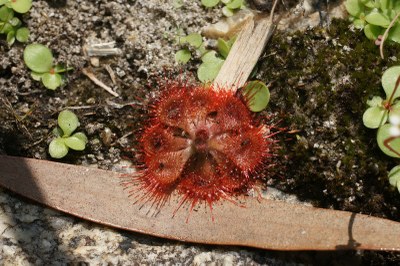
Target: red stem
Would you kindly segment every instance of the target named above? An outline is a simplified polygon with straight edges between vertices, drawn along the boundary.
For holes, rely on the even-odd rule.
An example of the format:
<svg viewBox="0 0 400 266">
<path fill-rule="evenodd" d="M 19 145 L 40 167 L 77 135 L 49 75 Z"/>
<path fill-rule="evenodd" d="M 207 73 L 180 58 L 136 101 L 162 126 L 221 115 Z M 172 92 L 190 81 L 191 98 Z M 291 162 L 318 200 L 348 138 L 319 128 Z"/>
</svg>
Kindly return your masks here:
<svg viewBox="0 0 400 266">
<path fill-rule="evenodd" d="M 397 79 L 395 84 L 395 88 L 392 93 L 389 99 L 389 106 L 391 105 L 395 94 L 396 93 L 398 88 L 400 84 L 400 74 Z"/>
<path fill-rule="evenodd" d="M 384 141 L 384 146 L 394 153 L 399 157 L 400 157 L 400 153 L 398 152 L 389 145 L 389 143 L 399 137 L 395 136 L 391 136 L 393 137 L 390 137 L 385 140 Z"/>
</svg>

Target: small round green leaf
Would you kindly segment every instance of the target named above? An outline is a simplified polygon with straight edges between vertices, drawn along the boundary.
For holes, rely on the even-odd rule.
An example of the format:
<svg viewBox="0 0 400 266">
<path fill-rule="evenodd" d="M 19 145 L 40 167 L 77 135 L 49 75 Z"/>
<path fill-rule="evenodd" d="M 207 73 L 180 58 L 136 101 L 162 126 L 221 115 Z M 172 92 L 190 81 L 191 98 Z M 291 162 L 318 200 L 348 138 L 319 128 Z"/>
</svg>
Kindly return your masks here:
<svg viewBox="0 0 400 266">
<path fill-rule="evenodd" d="M 180 35 L 176 37 L 176 39 L 177 43 L 181 45 L 186 43 L 186 36 Z"/>
<path fill-rule="evenodd" d="M 29 36 L 30 32 L 27 27 L 21 27 L 23 28 L 19 28 L 16 33 L 16 38 L 18 41 L 23 43 L 28 41 L 29 40 Z"/>
<path fill-rule="evenodd" d="M 9 32 L 14 31 L 14 29 L 12 25 L 8 23 L 5 23 L 2 27 L 1 29 L 0 27 L 0 33 L 4 34 L 8 34 Z"/>
<path fill-rule="evenodd" d="M 213 7 L 217 5 L 218 4 L 220 0 L 201 0 L 202 5 L 206 7 Z"/>
<path fill-rule="evenodd" d="M 356 19 L 353 21 L 353 25 L 358 29 L 362 29 L 364 28 L 366 23 L 365 20 L 360 19 Z"/>
<path fill-rule="evenodd" d="M 222 9 L 222 12 L 224 16 L 229 17 L 233 16 L 234 14 L 234 10 L 229 8 L 226 6 L 225 5 Z"/>
<path fill-rule="evenodd" d="M 245 98 L 247 101 L 248 108 L 253 112 L 259 112 L 265 109 L 267 106 L 269 102 L 270 98 L 270 93 L 267 86 L 263 82 L 259 81 L 252 81 L 247 83 L 243 89 L 243 94 Z"/>
<path fill-rule="evenodd" d="M 83 132 L 78 132 L 72 135 L 77 138 L 78 138 L 86 144 L 88 141 L 87 137 L 86 136 Z"/>
<path fill-rule="evenodd" d="M 216 51 L 212 50 L 207 52 L 201 57 L 202 62 L 207 63 L 219 62 L 221 59 L 217 57 L 217 55 Z"/>
<path fill-rule="evenodd" d="M 9 31 L 7 34 L 7 40 L 6 38 L 8 45 L 12 46 L 11 45 L 15 42 L 15 31 Z"/>
<path fill-rule="evenodd" d="M 86 142 L 75 136 L 72 136 L 65 139 L 65 145 L 74 150 L 76 150 L 81 151 L 85 149 Z"/>
<path fill-rule="evenodd" d="M 379 96 L 374 96 L 371 100 L 367 100 L 367 104 L 371 107 L 378 106 L 382 106 L 383 104 L 383 99 Z"/>
<path fill-rule="evenodd" d="M 380 148 L 386 155 L 397 158 L 400 158 L 398 155 L 385 146 L 384 142 L 388 139 L 392 137 L 390 132 L 390 128 L 393 126 L 390 124 L 386 124 L 379 128 L 379 129 L 377 133 L 377 141 L 378 145 Z M 389 142 L 388 145 L 393 149 L 400 152 L 400 138 L 395 138 L 394 140 Z"/>
<path fill-rule="evenodd" d="M 3 5 L 10 2 L 12 0 L 0 0 L 0 5 Z"/>
<path fill-rule="evenodd" d="M 9 23 L 14 27 L 19 27 L 22 23 L 17 17 L 13 17 L 13 18 L 9 20 Z"/>
<path fill-rule="evenodd" d="M 381 80 L 383 88 L 386 94 L 386 98 L 389 99 L 394 92 L 395 86 L 397 80 L 400 75 L 400 66 L 389 67 L 383 74 Z M 398 88 L 393 96 L 393 100 L 399 97 L 400 97 L 400 88 Z"/>
<path fill-rule="evenodd" d="M 203 42 L 202 37 L 200 34 L 196 33 L 192 33 L 184 37 L 185 42 L 190 43 L 188 44 L 196 48 L 200 47 Z"/>
<path fill-rule="evenodd" d="M 14 17 L 14 11 L 12 9 L 5 6 L 1 6 L 3 7 L 0 7 L 0 21 L 4 22 L 8 22 L 10 20 Z"/>
<path fill-rule="evenodd" d="M 44 73 L 41 79 L 43 84 L 47 89 L 54 90 L 58 87 L 62 85 L 62 77 L 60 74 L 54 73 L 55 74 L 48 73 Z"/>
<path fill-rule="evenodd" d="M 68 147 L 65 145 L 64 141 L 65 140 L 61 138 L 57 138 L 52 140 L 49 146 L 49 153 L 52 158 L 60 159 L 67 155 L 68 151 Z"/>
<path fill-rule="evenodd" d="M 385 124 L 388 118 L 388 114 L 387 110 L 382 107 L 376 106 L 368 108 L 364 113 L 363 116 L 363 121 L 364 125 L 368 128 L 374 129 L 378 128 L 382 125 Z"/>
<path fill-rule="evenodd" d="M 12 0 L 10 4 L 14 11 L 18 12 L 19 13 L 24 13 L 28 12 L 32 5 L 32 0 Z"/>
<path fill-rule="evenodd" d="M 369 23 L 373 25 L 379 26 L 386 27 L 390 24 L 390 19 L 385 15 L 377 11 L 373 11 L 365 16 L 365 20 Z"/>
<path fill-rule="evenodd" d="M 395 23 L 393 27 L 391 28 L 389 32 L 388 39 L 389 39 L 395 42 L 400 43 L 400 22 L 396 22 L 398 23 Z"/>
<path fill-rule="evenodd" d="M 221 59 L 217 59 L 217 60 L 209 62 L 205 62 L 200 65 L 197 71 L 197 73 L 198 77 L 201 82 L 206 83 L 214 80 L 216 77 L 224 62 L 225 61 Z"/>
<path fill-rule="evenodd" d="M 358 0 L 347 0 L 345 3 L 345 5 L 347 12 L 351 15 L 355 17 L 358 17 L 362 11 L 363 10 L 363 6 L 361 2 Z"/>
<path fill-rule="evenodd" d="M 176 62 L 185 64 L 191 59 L 191 55 L 190 51 L 186 49 L 182 49 L 182 50 L 177 51 L 175 55 L 175 60 Z"/>
<path fill-rule="evenodd" d="M 386 1 L 391 1 L 391 2 L 393 5 L 393 10 L 398 11 L 396 12 L 400 11 L 400 1 L 396 1 L 388 0 Z"/>
<path fill-rule="evenodd" d="M 392 186 L 397 187 L 400 193 L 400 165 L 398 165 L 391 169 L 388 175 L 389 178 L 389 182 Z"/>
<path fill-rule="evenodd" d="M 374 25 L 370 24 L 367 24 L 364 28 L 364 33 L 368 39 L 373 40 L 377 40 L 380 34 L 381 36 L 383 29 L 379 26 Z"/>
<path fill-rule="evenodd" d="M 393 7 L 391 7 L 391 2 L 395 2 L 392 0 L 380 0 L 380 7 L 382 10 L 386 10 Z"/>
<path fill-rule="evenodd" d="M 234 0 L 226 4 L 227 7 L 231 9 L 236 9 L 240 8 L 243 4 L 243 0 Z"/>
<path fill-rule="evenodd" d="M 40 81 L 42 77 L 44 74 L 40 73 L 37 73 L 32 71 L 31 74 L 32 79 L 37 80 L 35 81 Z"/>
<path fill-rule="evenodd" d="M 27 45 L 24 51 L 24 60 L 26 65 L 33 71 L 38 73 L 42 73 L 49 72 L 52 67 L 53 61 L 53 56 L 50 50 L 50 49 L 43 45 L 39 44 L 31 44 Z"/>
<path fill-rule="evenodd" d="M 375 8 L 375 0 L 360 0 L 365 6 L 366 7 L 371 9 Z"/>
<path fill-rule="evenodd" d="M 62 129 L 58 126 L 56 127 L 52 130 L 52 134 L 56 137 L 62 137 L 64 135 Z"/>
<path fill-rule="evenodd" d="M 389 119 L 388 119 L 390 123 L 390 124 L 399 126 L 400 124 L 400 110 L 397 106 L 397 108 L 393 106 L 392 107 L 392 108 L 389 114 Z"/>
<path fill-rule="evenodd" d="M 209 50 L 206 49 L 206 47 L 205 43 L 201 43 L 203 44 L 198 48 L 196 49 L 196 53 L 200 56 L 202 57 L 203 55 L 209 51 Z"/>
<path fill-rule="evenodd" d="M 400 110 L 400 101 L 394 101 L 394 103 L 392 103 L 391 107 L 392 111 L 399 110 Z"/>
<path fill-rule="evenodd" d="M 62 110 L 64 111 L 61 111 L 58 117 L 58 124 L 59 126 L 62 130 L 64 134 L 64 137 L 66 137 L 70 136 L 73 131 L 80 125 L 78 118 L 72 111 L 66 110 Z"/>
</svg>

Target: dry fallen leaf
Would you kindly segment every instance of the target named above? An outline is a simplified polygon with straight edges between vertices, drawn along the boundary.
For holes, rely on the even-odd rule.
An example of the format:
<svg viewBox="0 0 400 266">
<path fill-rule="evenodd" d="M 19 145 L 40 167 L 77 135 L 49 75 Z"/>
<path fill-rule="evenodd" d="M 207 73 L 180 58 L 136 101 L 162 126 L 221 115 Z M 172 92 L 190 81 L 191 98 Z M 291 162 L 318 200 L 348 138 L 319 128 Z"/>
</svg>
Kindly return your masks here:
<svg viewBox="0 0 400 266">
<path fill-rule="evenodd" d="M 400 223 L 388 220 L 347 212 L 322 209 L 268 200 L 260 202 L 252 198 L 246 198 L 245 209 L 227 202 L 214 207 L 215 222 L 211 221 L 210 215 L 204 207 L 192 213 L 189 222 L 186 222 L 187 210 L 181 209 L 173 219 L 172 217 L 178 198 L 172 197 L 171 201 L 155 216 L 147 214 L 146 207 L 141 209 L 139 205 L 133 205 L 120 183 L 120 173 L 79 166 L 57 163 L 48 161 L 6 156 L 0 156 L 0 185 L 26 197 L 58 210 L 95 222 L 118 228 L 176 240 L 199 243 L 246 246 L 266 249 L 289 250 L 325 250 L 348 249 L 400 250 Z"/>
</svg>

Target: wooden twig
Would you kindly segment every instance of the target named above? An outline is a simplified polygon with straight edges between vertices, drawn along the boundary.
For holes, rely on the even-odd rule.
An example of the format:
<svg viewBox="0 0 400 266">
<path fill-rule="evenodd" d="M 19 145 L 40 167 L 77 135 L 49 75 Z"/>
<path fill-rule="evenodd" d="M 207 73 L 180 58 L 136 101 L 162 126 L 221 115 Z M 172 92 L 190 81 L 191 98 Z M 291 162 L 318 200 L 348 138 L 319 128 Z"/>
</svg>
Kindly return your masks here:
<svg viewBox="0 0 400 266">
<path fill-rule="evenodd" d="M 95 56 L 97 57 L 102 56 L 106 56 L 121 55 L 122 53 L 120 49 L 116 48 L 114 48 L 115 44 L 114 40 L 113 42 L 104 43 L 92 44 L 85 45 L 83 48 L 84 54 L 85 54 L 90 57 Z"/>
<path fill-rule="evenodd" d="M 68 106 L 65 108 L 73 110 L 88 109 L 98 108 L 109 107 L 113 108 L 120 109 L 127 106 L 133 106 L 131 105 L 141 106 L 144 104 L 138 101 L 134 101 L 121 103 L 117 103 L 112 101 L 108 99 L 107 99 L 105 100 L 106 104 L 85 105 L 79 106 Z"/>
<path fill-rule="evenodd" d="M 215 88 L 233 90 L 235 91 L 239 88 L 243 86 L 246 82 L 264 49 L 266 44 L 271 37 L 276 27 L 274 23 L 274 11 L 278 0 L 275 0 L 269 17 L 265 17 L 250 19 L 247 21 L 243 29 L 238 36 L 225 62 L 214 81 Z"/>
<path fill-rule="evenodd" d="M 119 97 L 119 94 L 113 91 L 113 90 L 98 79 L 97 78 L 95 75 L 86 68 L 83 68 L 82 71 L 82 73 L 88 77 L 90 79 L 97 85 L 104 89 L 105 90 L 109 93 L 116 97 Z"/>
<path fill-rule="evenodd" d="M 116 77 L 114 72 L 109 64 L 107 64 L 106 63 L 105 68 L 110 76 L 111 79 L 114 85 L 116 84 Z"/>
</svg>

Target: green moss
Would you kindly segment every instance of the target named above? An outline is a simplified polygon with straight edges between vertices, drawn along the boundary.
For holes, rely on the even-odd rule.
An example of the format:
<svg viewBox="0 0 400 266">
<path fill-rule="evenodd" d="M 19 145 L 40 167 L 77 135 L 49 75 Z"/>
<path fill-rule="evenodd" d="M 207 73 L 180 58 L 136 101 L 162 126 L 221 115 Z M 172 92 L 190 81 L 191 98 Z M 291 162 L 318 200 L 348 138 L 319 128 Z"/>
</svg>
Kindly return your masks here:
<svg viewBox="0 0 400 266">
<path fill-rule="evenodd" d="M 387 169 L 394 161 L 380 152 L 375 140 L 376 132 L 365 128 L 362 123 L 362 115 L 367 106 L 366 101 L 374 95 L 384 95 L 379 82 L 384 69 L 397 62 L 380 59 L 378 47 L 360 32 L 350 30 L 348 21 L 334 20 L 329 29 L 316 29 L 289 35 L 276 34 L 267 48 L 267 53 L 275 55 L 265 59 L 260 65 L 260 73 L 266 83 L 273 80 L 270 108 L 275 112 L 283 113 L 283 124 L 290 130 L 299 130 L 298 137 L 288 141 L 281 141 L 288 159 L 282 163 L 288 176 L 291 180 L 290 184 L 281 179 L 274 180 L 276 186 L 287 191 L 294 192 L 302 199 L 311 200 L 317 205 L 361 212 L 371 209 L 376 216 L 386 216 L 396 219 L 400 219 L 400 212 L 391 208 L 400 205 L 400 196 L 393 192 L 387 181 Z M 392 56 L 400 57 L 400 47 L 395 45 L 386 45 L 385 50 L 386 59 Z M 384 204 L 380 201 L 369 201 L 372 190 L 384 200 Z"/>
</svg>

